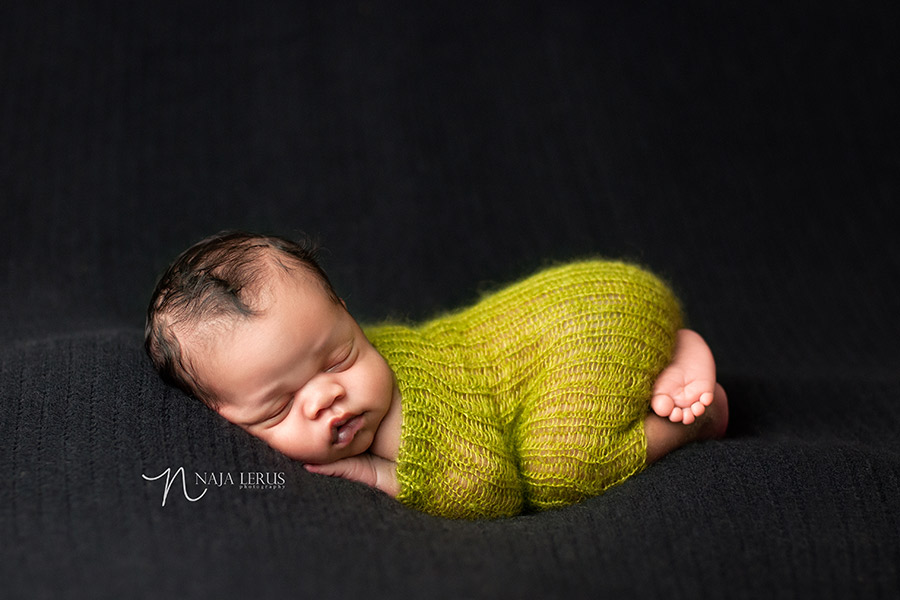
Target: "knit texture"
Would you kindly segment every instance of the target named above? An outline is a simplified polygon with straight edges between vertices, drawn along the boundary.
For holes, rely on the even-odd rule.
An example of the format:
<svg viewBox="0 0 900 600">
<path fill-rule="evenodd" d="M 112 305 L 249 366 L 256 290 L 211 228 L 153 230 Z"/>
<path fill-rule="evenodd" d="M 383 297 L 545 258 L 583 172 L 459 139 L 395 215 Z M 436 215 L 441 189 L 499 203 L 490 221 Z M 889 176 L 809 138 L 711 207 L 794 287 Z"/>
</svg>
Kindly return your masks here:
<svg viewBox="0 0 900 600">
<path fill-rule="evenodd" d="M 397 471 L 402 502 L 429 513 L 454 518 L 495 518 L 566 505 L 600 493 L 645 467 L 646 447 L 643 425 L 655 377 L 669 363 L 681 317 L 677 300 L 659 278 L 635 266 L 619 262 L 587 261 L 551 268 L 485 297 L 472 307 L 434 319 L 418 327 L 389 324 L 366 329 L 368 337 L 394 370 L 402 396 L 402 428 Z"/>
</svg>

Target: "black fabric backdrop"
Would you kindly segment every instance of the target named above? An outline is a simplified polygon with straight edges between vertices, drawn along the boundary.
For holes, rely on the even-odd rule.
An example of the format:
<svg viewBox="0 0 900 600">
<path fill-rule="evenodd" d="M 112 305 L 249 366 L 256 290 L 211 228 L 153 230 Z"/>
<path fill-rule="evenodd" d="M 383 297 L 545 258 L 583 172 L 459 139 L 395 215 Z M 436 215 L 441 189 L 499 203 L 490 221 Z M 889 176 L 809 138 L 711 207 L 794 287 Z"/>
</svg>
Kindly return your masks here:
<svg viewBox="0 0 900 600">
<path fill-rule="evenodd" d="M 745 3 L 691 0 L 680 3 L 371 2 L 175 3 L 3 3 L 0 12 L 0 587 L 11 597 L 339 597 L 468 597 L 827 598 L 900 596 L 900 321 L 894 288 L 900 276 L 897 206 L 900 178 L 897 11 L 890 2 Z M 603 496 L 563 510 L 495 522 L 452 522 L 417 514 L 360 485 L 314 476 L 156 380 L 140 349 L 143 311 L 158 274 L 182 248 L 221 228 L 243 228 L 290 235 L 305 231 L 323 242 L 323 261 L 339 291 L 359 320 L 422 319 L 555 261 L 593 255 L 635 259 L 670 280 L 684 302 L 689 321 L 712 345 L 733 412 L 729 438 L 685 448 Z M 163 482 L 141 478 L 184 466 L 192 498 L 202 492 L 194 473 L 234 477 L 191 503 L 176 482 L 162 507 Z M 252 472 L 282 475 L 283 489 L 239 489 L 238 478 Z"/>
</svg>

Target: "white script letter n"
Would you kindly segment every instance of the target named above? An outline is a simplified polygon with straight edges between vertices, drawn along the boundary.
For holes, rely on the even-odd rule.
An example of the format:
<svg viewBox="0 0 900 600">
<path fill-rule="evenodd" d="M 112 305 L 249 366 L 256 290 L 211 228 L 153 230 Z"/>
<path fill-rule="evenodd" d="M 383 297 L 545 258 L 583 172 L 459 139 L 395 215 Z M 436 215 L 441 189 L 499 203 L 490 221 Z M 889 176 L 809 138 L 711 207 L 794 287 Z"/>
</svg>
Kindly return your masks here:
<svg viewBox="0 0 900 600">
<path fill-rule="evenodd" d="M 155 477 L 149 477 L 143 473 L 142 476 L 146 481 L 154 481 L 165 476 L 166 480 L 161 506 L 165 506 L 169 491 L 177 476 L 181 476 L 183 491 L 185 498 L 191 502 L 195 502 L 201 499 L 207 491 L 205 488 L 197 498 L 192 498 L 188 493 L 186 486 L 186 481 L 183 467 L 179 467 L 176 471 L 174 475 L 171 475 L 171 468 L 169 467 Z"/>
</svg>

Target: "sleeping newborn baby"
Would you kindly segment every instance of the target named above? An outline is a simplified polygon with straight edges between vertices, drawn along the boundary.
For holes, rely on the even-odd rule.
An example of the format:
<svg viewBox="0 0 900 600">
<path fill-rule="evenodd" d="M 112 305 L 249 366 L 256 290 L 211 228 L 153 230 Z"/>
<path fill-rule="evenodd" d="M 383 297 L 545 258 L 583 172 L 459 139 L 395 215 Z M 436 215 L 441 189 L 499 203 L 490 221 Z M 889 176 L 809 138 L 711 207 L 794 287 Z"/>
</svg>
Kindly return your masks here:
<svg viewBox="0 0 900 600">
<path fill-rule="evenodd" d="M 677 300 L 659 279 L 634 265 L 608 261 L 584 261 L 550 268 L 487 296 L 474 305 L 416 326 L 385 324 L 364 329 L 357 324 L 307 247 L 282 238 L 230 231 L 203 240 L 180 255 L 157 284 L 148 312 L 145 347 L 161 377 L 315 473 L 346 478 L 373 486 L 419 510 L 451 518 L 494 518 L 566 505 L 600 494 L 686 442 L 723 436 L 728 422 L 727 397 L 716 379 L 713 355 L 699 334 L 683 328 Z"/>
</svg>

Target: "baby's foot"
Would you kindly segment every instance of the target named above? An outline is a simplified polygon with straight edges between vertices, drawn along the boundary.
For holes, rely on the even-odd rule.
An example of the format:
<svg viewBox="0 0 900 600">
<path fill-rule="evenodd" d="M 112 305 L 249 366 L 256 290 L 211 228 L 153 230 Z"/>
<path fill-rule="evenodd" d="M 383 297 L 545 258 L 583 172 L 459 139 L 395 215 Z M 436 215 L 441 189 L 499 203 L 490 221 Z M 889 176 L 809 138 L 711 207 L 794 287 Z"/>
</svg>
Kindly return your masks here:
<svg viewBox="0 0 900 600">
<path fill-rule="evenodd" d="M 728 399 L 724 389 L 717 383 L 715 387 L 715 400 L 705 410 L 704 414 L 688 427 L 680 422 L 674 423 L 667 418 L 648 412 L 644 425 L 647 442 L 647 464 L 654 462 L 670 452 L 686 444 L 694 441 L 721 438 L 725 435 L 729 419 Z"/>
<path fill-rule="evenodd" d="M 705 412 L 706 408 L 711 405 L 715 397 L 716 385 L 716 372 L 714 358 L 708 346 L 700 335 L 691 330 L 683 329 L 678 331 L 672 362 L 661 372 L 654 385 L 651 407 L 654 413 L 673 422 L 689 425 Z"/>
</svg>

